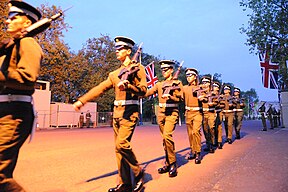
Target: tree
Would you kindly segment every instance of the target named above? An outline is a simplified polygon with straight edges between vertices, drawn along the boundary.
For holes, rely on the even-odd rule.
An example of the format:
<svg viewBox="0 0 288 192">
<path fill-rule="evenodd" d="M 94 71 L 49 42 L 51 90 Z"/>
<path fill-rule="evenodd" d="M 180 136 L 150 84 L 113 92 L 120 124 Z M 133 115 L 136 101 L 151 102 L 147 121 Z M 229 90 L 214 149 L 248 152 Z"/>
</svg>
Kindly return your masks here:
<svg viewBox="0 0 288 192">
<path fill-rule="evenodd" d="M 254 108 L 259 101 L 259 99 L 255 89 L 251 88 L 251 89 L 245 92 L 240 91 L 242 92 L 241 93 L 242 97 L 245 98 L 245 103 L 246 107 L 244 109 L 244 115 L 248 115 L 249 119 L 250 118 L 252 114 L 253 115 L 255 111 L 254 111 L 253 107 Z"/>
<path fill-rule="evenodd" d="M 240 31 L 248 36 L 246 44 L 250 47 L 250 52 L 258 53 L 266 49 L 266 45 L 272 45 L 273 49 L 273 59 L 279 62 L 280 71 L 279 69 L 280 78 L 279 81 L 280 89 L 284 90 L 288 90 L 288 80 L 286 60 L 288 60 L 288 0 L 241 0 L 240 6 L 242 6 L 244 11 L 251 10 L 248 15 L 250 19 L 246 28 L 244 26 L 240 28 Z"/>
<path fill-rule="evenodd" d="M 83 47 L 78 53 L 76 57 L 80 57 L 73 63 L 77 66 L 77 78 L 73 84 L 77 85 L 79 91 L 76 94 L 77 98 L 82 95 L 89 90 L 103 81 L 107 79 L 109 73 L 118 68 L 121 64 L 117 59 L 115 53 L 114 42 L 108 35 L 103 35 L 99 38 L 94 38 L 88 39 L 86 43 Z M 113 88 L 111 89 L 95 100 L 97 102 L 99 111 L 111 111 L 111 103 L 112 105 L 115 97 Z"/>
<path fill-rule="evenodd" d="M 8 37 L 7 33 L 5 31 L 6 26 L 5 21 L 7 17 L 8 13 L 8 0 L 2 0 L 4 1 L 0 1 L 0 40 L 2 40 Z"/>
<path fill-rule="evenodd" d="M 75 70 L 75 66 L 72 63 L 73 54 L 68 50 L 70 49 L 63 39 L 64 38 L 63 31 L 68 31 L 69 25 L 65 21 L 65 14 L 58 19 L 52 22 L 50 27 L 45 31 L 37 35 L 37 38 L 41 46 L 44 53 L 44 57 L 42 62 L 39 79 L 42 80 L 49 81 L 52 94 L 52 101 L 59 102 L 69 102 L 74 94 L 69 94 L 73 91 L 73 87 L 70 82 L 72 78 L 72 81 L 75 77 L 73 71 Z M 42 4 L 40 8 L 43 18 L 48 18 L 62 11 L 60 7 L 44 5 Z"/>
</svg>

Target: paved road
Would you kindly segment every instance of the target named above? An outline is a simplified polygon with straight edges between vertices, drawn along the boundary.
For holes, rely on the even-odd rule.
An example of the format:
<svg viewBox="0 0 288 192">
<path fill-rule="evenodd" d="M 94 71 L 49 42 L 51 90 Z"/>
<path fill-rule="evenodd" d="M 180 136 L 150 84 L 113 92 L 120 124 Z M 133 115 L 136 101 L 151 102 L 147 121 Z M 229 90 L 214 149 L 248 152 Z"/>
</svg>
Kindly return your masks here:
<svg viewBox="0 0 288 192">
<path fill-rule="evenodd" d="M 179 165 L 178 176 L 170 179 L 167 174 L 159 175 L 156 170 L 163 165 L 164 159 L 161 139 L 157 125 L 150 125 L 138 126 L 134 134 L 132 145 L 139 161 L 146 170 L 144 192 L 225 192 L 229 191 L 238 192 L 288 192 L 288 128 L 279 128 L 265 132 L 259 131 L 261 127 L 261 121 L 244 121 L 241 140 L 234 141 L 232 145 L 225 144 L 222 150 L 218 150 L 213 154 L 205 154 L 200 165 L 186 159 L 189 152 L 186 125 L 178 126 L 174 135 L 176 145 L 177 159 Z M 34 140 L 30 144 L 25 143 L 21 151 L 18 164 L 14 174 L 15 179 L 24 186 L 28 192 L 106 192 L 110 187 L 114 187 L 117 183 L 117 171 L 114 151 L 113 134 L 112 128 L 70 129 L 44 130 L 36 132 Z"/>
</svg>

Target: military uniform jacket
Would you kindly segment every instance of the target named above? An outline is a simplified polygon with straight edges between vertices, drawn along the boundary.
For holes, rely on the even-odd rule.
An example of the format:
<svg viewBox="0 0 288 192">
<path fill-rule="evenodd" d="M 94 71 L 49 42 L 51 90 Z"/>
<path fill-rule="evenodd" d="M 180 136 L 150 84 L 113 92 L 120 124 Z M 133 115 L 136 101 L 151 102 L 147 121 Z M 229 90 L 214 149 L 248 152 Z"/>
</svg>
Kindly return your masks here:
<svg viewBox="0 0 288 192">
<path fill-rule="evenodd" d="M 214 93 L 217 98 L 217 105 L 215 106 L 215 110 L 218 112 L 223 111 L 221 110 L 225 108 L 225 102 L 222 98 L 223 95 L 219 95 L 218 93 L 216 94 Z"/>
<path fill-rule="evenodd" d="M 233 104 L 232 99 L 233 98 L 229 95 L 223 95 L 223 102 L 225 106 L 223 109 L 224 112 L 234 112 L 232 111 L 235 107 L 235 104 Z"/>
<path fill-rule="evenodd" d="M 265 105 L 262 105 L 258 110 L 258 112 L 263 113 L 265 113 L 266 110 Z"/>
<path fill-rule="evenodd" d="M 4 51 L 2 49 L 0 56 L 0 94 L 19 94 L 32 95 L 34 92 L 34 86 L 40 71 L 40 65 L 43 54 L 42 50 L 40 46 L 33 38 L 29 37 L 24 37 L 26 38 L 19 39 L 15 42 L 14 46 Z"/>
<path fill-rule="evenodd" d="M 151 96 L 152 95 L 158 93 L 159 103 L 160 108 L 159 108 L 158 112 L 161 113 L 167 113 L 167 115 L 168 115 L 174 111 L 177 111 L 178 113 L 178 107 L 161 107 L 160 104 L 178 104 L 183 101 L 183 87 L 182 82 L 178 80 L 173 80 L 180 84 L 179 85 L 180 89 L 172 90 L 170 92 L 171 97 L 167 101 L 167 99 L 162 98 L 164 91 L 162 88 L 164 83 L 167 82 L 169 82 L 169 80 L 165 80 L 165 81 L 158 82 L 150 89 L 149 89 L 145 95 L 145 97 Z"/>
<path fill-rule="evenodd" d="M 187 107 L 194 108 L 198 108 L 196 107 L 202 108 L 202 102 L 198 100 L 197 95 L 197 93 L 192 91 L 195 89 L 197 89 L 198 86 L 194 85 L 186 85 L 184 86 L 183 87 L 183 93 L 185 100 L 185 106 Z"/>
<path fill-rule="evenodd" d="M 273 113 L 272 105 L 271 107 L 270 105 L 266 113 L 269 115 L 272 115 Z"/>
<path fill-rule="evenodd" d="M 215 97 L 216 95 L 214 93 L 210 92 L 211 93 L 207 92 L 205 93 L 208 95 L 210 94 L 209 98 L 210 96 L 211 98 L 209 99 L 208 97 L 203 103 L 203 112 L 207 111 L 210 112 L 215 112 L 215 107 L 217 106 L 218 102 L 216 98 Z M 210 101 L 213 104 L 209 104 Z"/>
<path fill-rule="evenodd" d="M 129 86 L 127 90 L 122 91 L 118 88 L 117 84 L 121 81 L 120 80 L 118 76 L 121 71 L 121 70 L 126 67 L 123 65 L 119 68 L 112 72 L 110 72 L 107 79 L 96 86 L 84 95 L 77 100 L 81 101 L 84 104 L 100 96 L 109 89 L 114 88 L 115 92 L 115 100 L 117 101 L 130 100 L 137 100 L 138 102 L 138 97 L 140 96 L 144 96 L 147 90 L 146 74 L 143 65 L 139 65 L 139 71 L 137 71 L 136 75 L 134 75 L 130 82 L 132 86 Z M 136 104 L 132 104 L 130 105 L 122 105 L 114 106 L 113 117 L 116 118 L 122 118 L 127 119 L 129 120 L 131 115 L 136 112 L 138 113 L 138 105 Z M 130 65 L 131 63 L 127 64 Z"/>
<path fill-rule="evenodd" d="M 235 109 L 241 109 L 245 108 L 245 103 L 243 102 L 240 106 L 240 101 L 239 103 L 240 99 L 241 98 L 235 98 L 237 97 L 234 98 L 235 102 Z M 236 100 L 235 101 L 235 99 L 236 99 Z M 237 100 L 238 100 L 238 101 L 237 102 Z"/>
</svg>

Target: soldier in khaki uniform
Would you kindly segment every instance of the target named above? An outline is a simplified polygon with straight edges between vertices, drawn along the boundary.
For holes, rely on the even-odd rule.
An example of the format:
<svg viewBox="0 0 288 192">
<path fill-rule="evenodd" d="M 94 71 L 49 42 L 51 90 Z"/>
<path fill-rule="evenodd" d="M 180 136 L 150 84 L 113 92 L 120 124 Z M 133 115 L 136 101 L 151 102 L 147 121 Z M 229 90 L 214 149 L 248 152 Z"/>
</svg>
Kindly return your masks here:
<svg viewBox="0 0 288 192">
<path fill-rule="evenodd" d="M 34 7 L 22 1 L 18 1 L 9 1 L 9 11 L 7 19 L 5 22 L 10 39 L 7 39 L 7 42 L 0 42 L 0 192 L 24 192 L 25 190 L 17 183 L 13 177 L 13 173 L 16 166 L 20 150 L 22 146 L 35 126 L 35 114 L 33 108 L 32 95 L 35 90 L 35 83 L 39 75 L 41 62 L 43 55 L 42 49 L 35 39 L 31 37 L 25 37 L 22 32 L 36 22 L 41 19 L 41 13 Z M 27 176 L 29 173 L 29 167 L 27 170 Z"/>
<path fill-rule="evenodd" d="M 267 131 L 267 127 L 265 114 L 266 108 L 265 106 L 266 102 L 262 102 L 261 101 L 260 106 L 258 110 L 259 114 L 260 112 L 262 124 L 263 127 L 261 131 Z"/>
<path fill-rule="evenodd" d="M 275 128 L 278 127 L 278 113 L 275 107 L 273 107 L 273 111 L 272 115 L 273 119 L 273 123 Z"/>
<path fill-rule="evenodd" d="M 215 133 L 214 129 L 216 116 L 215 110 L 215 106 L 218 104 L 215 101 L 216 99 L 211 100 L 212 96 L 210 92 L 211 92 L 211 78 L 207 76 L 203 76 L 201 79 L 201 85 L 203 85 L 203 89 L 205 90 L 206 98 L 204 102 L 203 100 L 203 123 L 202 125 L 204 134 L 206 141 L 206 148 L 204 148 L 204 151 L 208 151 L 210 153 L 214 153 L 215 137 Z M 209 98 L 208 96 L 209 94 Z"/>
<path fill-rule="evenodd" d="M 233 112 L 234 106 L 233 101 L 231 95 L 231 86 L 227 85 L 225 85 L 224 88 L 224 93 L 223 98 L 224 104 L 225 106 L 223 110 L 224 122 L 225 129 L 226 135 L 226 141 L 229 143 L 227 144 L 232 144 L 233 127 L 234 111 Z"/>
<path fill-rule="evenodd" d="M 223 148 L 222 137 L 222 129 L 223 113 L 222 111 L 225 106 L 224 102 L 221 99 L 221 95 L 220 90 L 221 84 L 217 81 L 213 81 L 212 90 L 213 96 L 214 94 L 218 101 L 218 103 L 215 107 L 216 114 L 215 125 L 215 142 L 217 142 L 218 149 L 222 149 Z"/>
<path fill-rule="evenodd" d="M 242 125 L 243 118 L 244 114 L 243 108 L 245 108 L 245 104 L 243 98 L 240 97 L 240 89 L 236 87 L 234 87 L 233 94 L 233 96 L 235 107 L 233 110 L 234 110 L 234 126 L 236 135 L 236 139 L 240 139 L 241 138 L 240 133 Z"/>
<path fill-rule="evenodd" d="M 272 118 L 273 112 L 273 106 L 274 105 L 270 104 L 269 105 L 267 112 L 266 112 L 268 120 L 269 120 L 270 125 L 270 129 L 274 129 L 273 116 Z"/>
<path fill-rule="evenodd" d="M 115 149 L 118 168 L 119 180 L 119 184 L 114 188 L 110 188 L 108 192 L 122 192 L 139 191 L 143 188 L 143 183 L 142 179 L 144 175 L 144 172 L 139 165 L 130 143 L 137 122 L 139 117 L 139 106 L 138 96 L 144 96 L 147 90 L 146 76 L 144 67 L 138 63 L 134 66 L 139 67 L 139 70 L 132 74 L 126 79 L 120 79 L 118 76 L 121 72 L 129 70 L 135 63 L 131 62 L 130 55 L 135 42 L 131 39 L 126 37 L 116 37 L 115 40 L 116 52 L 116 56 L 119 61 L 121 61 L 121 66 L 117 69 L 109 74 L 107 79 L 92 89 L 87 93 L 78 99 L 73 105 L 76 110 L 78 110 L 89 101 L 98 97 L 108 90 L 114 87 L 115 93 L 114 109 L 113 118 L 113 126 L 115 137 Z M 130 174 L 130 169 L 132 170 L 135 177 L 135 182 L 136 184 L 133 190 Z"/>
<path fill-rule="evenodd" d="M 188 84 L 183 87 L 183 93 L 185 101 L 185 111 L 186 123 L 189 141 L 191 150 L 191 154 L 189 155 L 188 160 L 192 160 L 195 159 L 195 164 L 200 164 L 201 162 L 201 129 L 203 117 L 202 110 L 202 103 L 200 99 L 198 99 L 196 90 L 200 89 L 199 88 L 198 83 L 198 71 L 193 68 L 189 68 L 185 70 L 185 71 Z"/>
<path fill-rule="evenodd" d="M 82 111 L 79 117 L 79 128 L 83 128 L 84 122 L 84 115 Z"/>
<path fill-rule="evenodd" d="M 166 157 L 166 161 L 163 167 L 158 169 L 158 173 L 162 174 L 168 172 L 169 177 L 173 177 L 177 176 L 177 169 L 175 149 L 175 145 L 173 139 L 173 133 L 179 118 L 179 114 L 178 105 L 183 99 L 183 86 L 180 80 L 173 80 L 173 69 L 176 62 L 169 60 L 163 60 L 159 62 L 160 66 L 161 66 L 162 74 L 165 79 L 164 81 L 158 82 L 155 85 L 155 86 L 148 90 L 145 96 L 146 97 L 150 96 L 154 94 L 158 93 L 159 103 L 159 107 L 157 119 L 160 130 L 161 135 L 163 139 L 163 145 Z"/>
</svg>

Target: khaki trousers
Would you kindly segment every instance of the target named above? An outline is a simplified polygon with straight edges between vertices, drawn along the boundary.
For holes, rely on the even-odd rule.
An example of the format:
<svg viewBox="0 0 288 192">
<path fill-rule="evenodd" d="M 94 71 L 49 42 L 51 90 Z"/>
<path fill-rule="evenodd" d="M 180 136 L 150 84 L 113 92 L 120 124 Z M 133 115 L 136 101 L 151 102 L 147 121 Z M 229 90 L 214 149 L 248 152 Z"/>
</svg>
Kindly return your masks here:
<svg viewBox="0 0 288 192">
<path fill-rule="evenodd" d="M 233 131 L 233 126 L 234 112 L 223 112 L 223 115 L 225 119 L 224 122 L 225 130 L 226 134 L 226 138 L 228 139 L 232 139 Z"/>
<path fill-rule="evenodd" d="M 215 133 L 214 128 L 215 124 L 216 114 L 215 112 L 204 112 L 203 115 L 203 130 L 206 141 L 206 143 L 207 147 L 211 147 L 210 146 L 215 144 Z"/>
<path fill-rule="evenodd" d="M 186 114 L 186 124 L 188 136 L 189 141 L 191 150 L 191 152 L 196 153 L 200 153 L 201 151 L 201 129 L 203 117 L 202 115 L 203 114 L 198 111 L 188 111 L 187 109 Z"/>
<path fill-rule="evenodd" d="M 236 134 L 238 132 L 240 132 L 242 125 L 242 124 L 244 113 L 243 111 L 236 111 L 235 114 L 235 118 L 234 125 Z"/>
<path fill-rule="evenodd" d="M 0 102 L 0 192 L 21 192 L 25 190 L 15 181 L 13 177 L 13 173 L 17 163 L 19 152 L 23 144 L 26 140 L 31 132 L 33 126 L 34 116 L 33 111 L 33 107 L 31 103 L 21 102 Z M 27 174 L 29 174 L 29 168 L 27 168 Z"/>
<path fill-rule="evenodd" d="M 132 147 L 130 143 L 136 124 L 138 117 L 137 115 L 132 115 L 130 119 L 130 120 L 125 119 L 121 118 L 114 118 L 113 121 L 113 128 L 114 132 L 115 146 L 116 158 L 118 167 L 119 181 L 120 184 L 132 184 L 131 180 L 130 169 L 130 167 L 132 171 L 134 175 L 134 176 L 139 174 L 141 170 L 135 155 L 132 149 Z"/>
<path fill-rule="evenodd" d="M 264 112 L 260 112 L 261 116 L 261 119 L 264 131 L 265 130 L 267 130 L 267 126 L 266 122 L 265 113 Z"/>
<path fill-rule="evenodd" d="M 222 143 L 222 126 L 223 116 L 223 112 L 221 111 L 216 113 L 218 114 L 217 115 L 215 121 L 215 141 L 219 142 L 217 143 Z"/>
<path fill-rule="evenodd" d="M 163 147 L 165 152 L 166 162 L 167 165 L 170 165 L 177 162 L 176 161 L 175 146 L 173 138 L 173 133 L 175 129 L 176 125 L 178 121 L 179 116 L 178 112 L 174 111 L 169 115 L 165 116 L 164 114 L 158 116 L 158 123 L 161 135 L 163 139 Z"/>
</svg>

